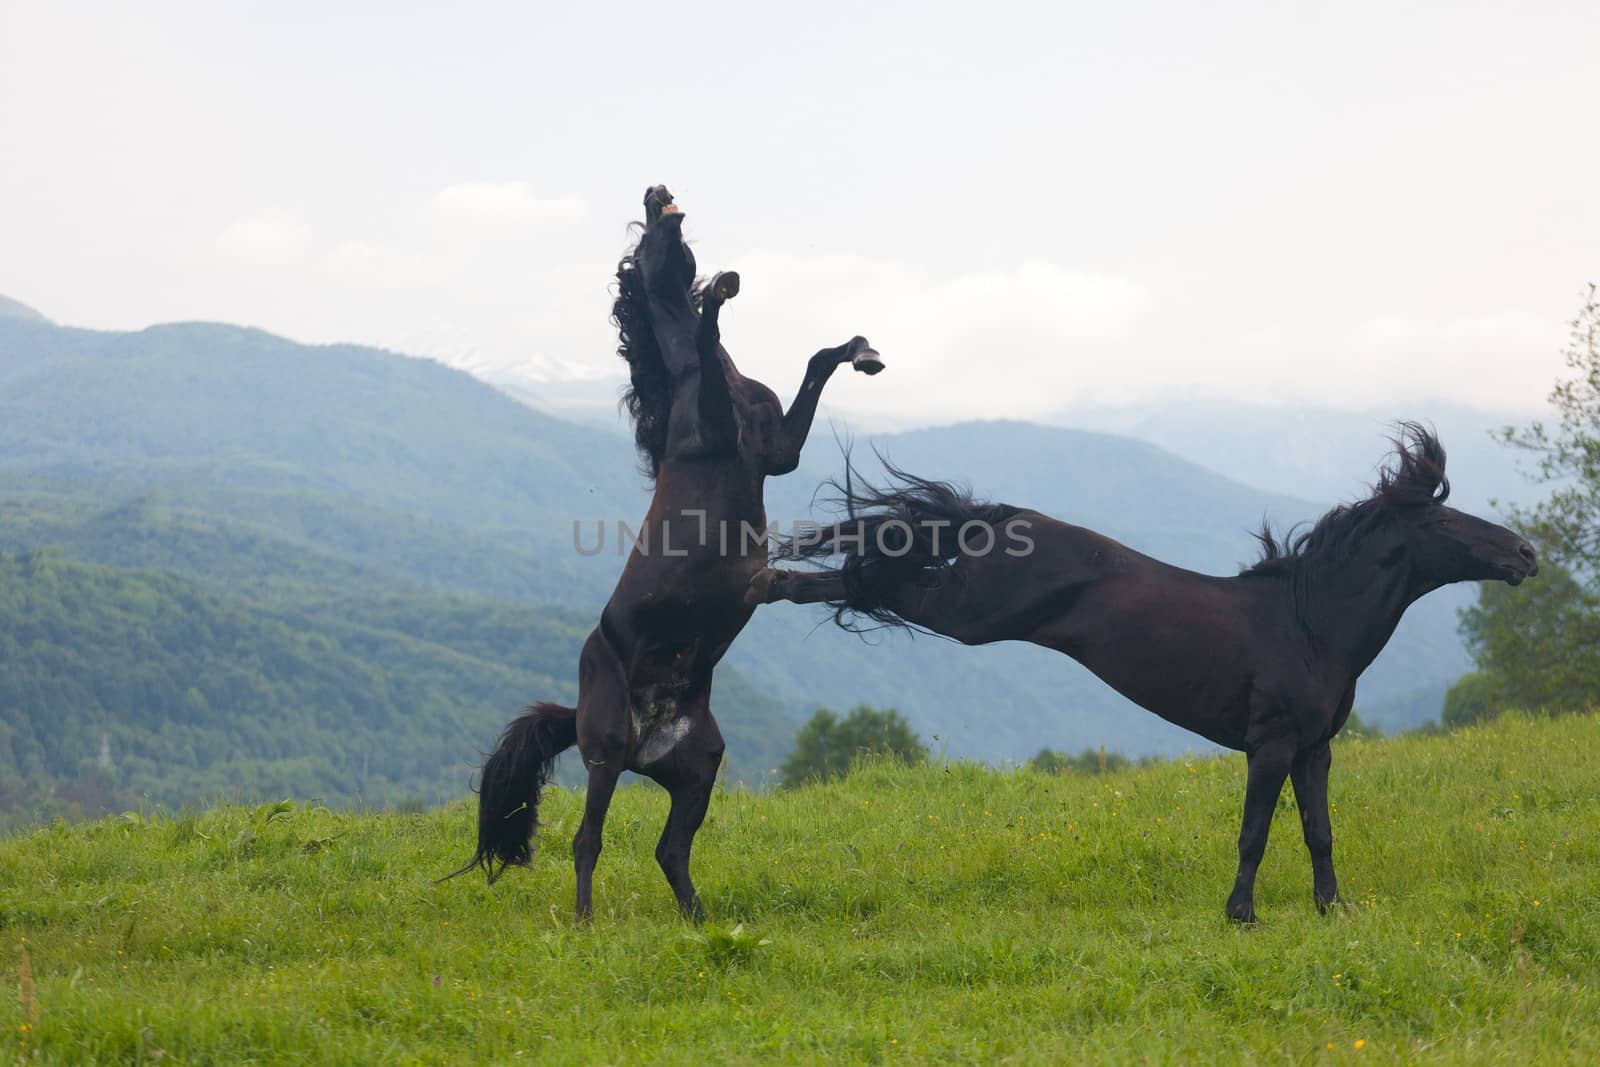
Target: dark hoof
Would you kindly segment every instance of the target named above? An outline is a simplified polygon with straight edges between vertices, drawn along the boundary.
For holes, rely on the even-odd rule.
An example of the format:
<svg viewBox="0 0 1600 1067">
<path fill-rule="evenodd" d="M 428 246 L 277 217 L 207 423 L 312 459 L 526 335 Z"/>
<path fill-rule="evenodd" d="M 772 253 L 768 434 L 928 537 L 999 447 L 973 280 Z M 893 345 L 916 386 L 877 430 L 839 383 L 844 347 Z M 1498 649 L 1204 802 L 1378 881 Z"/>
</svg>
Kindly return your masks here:
<svg viewBox="0 0 1600 1067">
<path fill-rule="evenodd" d="M 1342 909 L 1345 902 L 1336 892 L 1331 898 L 1325 899 L 1320 896 L 1316 898 L 1316 904 L 1319 914 L 1323 915 L 1327 915 L 1331 910 Z"/>
<path fill-rule="evenodd" d="M 649 188 L 645 192 L 643 201 L 646 212 L 646 218 L 647 224 L 653 224 L 665 213 L 677 213 L 678 209 L 673 202 L 673 197 L 664 185 L 657 185 Z"/>
<path fill-rule="evenodd" d="M 1227 908 L 1227 915 L 1230 920 L 1247 926 L 1253 926 L 1257 924 L 1258 920 L 1252 901 L 1237 902 L 1230 899 Z"/>
<path fill-rule="evenodd" d="M 870 347 L 861 350 L 852 359 L 853 368 L 857 371 L 869 375 L 874 375 L 884 370 L 884 363 L 879 353 Z"/>
<path fill-rule="evenodd" d="M 710 285 L 710 291 L 714 297 L 720 301 L 732 300 L 740 292 L 740 277 L 736 271 L 722 271 L 713 276 Z"/>
<path fill-rule="evenodd" d="M 696 925 L 701 925 L 705 920 L 705 912 L 697 895 L 688 905 L 680 904 L 680 912 L 684 919 Z"/>
</svg>

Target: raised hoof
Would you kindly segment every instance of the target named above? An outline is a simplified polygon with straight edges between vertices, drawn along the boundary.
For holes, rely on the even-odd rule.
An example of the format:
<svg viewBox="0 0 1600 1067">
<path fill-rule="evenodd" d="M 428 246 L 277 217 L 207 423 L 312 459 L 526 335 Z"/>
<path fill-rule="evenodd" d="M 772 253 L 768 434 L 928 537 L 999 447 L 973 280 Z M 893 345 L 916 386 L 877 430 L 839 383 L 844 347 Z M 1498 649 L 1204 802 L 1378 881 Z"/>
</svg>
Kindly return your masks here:
<svg viewBox="0 0 1600 1067">
<path fill-rule="evenodd" d="M 664 185 L 655 185 L 647 189 L 644 195 L 643 202 L 646 212 L 646 218 L 647 224 L 656 222 L 663 214 L 673 214 L 678 213 L 678 209 L 674 203 L 672 195 Z"/>
<path fill-rule="evenodd" d="M 857 371 L 869 375 L 874 375 L 884 370 L 884 363 L 879 353 L 874 349 L 867 347 L 858 352 L 852 359 L 853 368 Z"/>
<path fill-rule="evenodd" d="M 740 277 L 736 271 L 724 271 L 716 274 L 712 279 L 710 285 L 710 291 L 716 299 L 723 301 L 730 300 L 737 296 L 740 290 Z"/>
<path fill-rule="evenodd" d="M 747 605 L 756 606 L 764 605 L 773 602 L 772 592 L 779 573 L 775 568 L 764 568 L 751 578 L 744 597 L 744 601 Z"/>
</svg>

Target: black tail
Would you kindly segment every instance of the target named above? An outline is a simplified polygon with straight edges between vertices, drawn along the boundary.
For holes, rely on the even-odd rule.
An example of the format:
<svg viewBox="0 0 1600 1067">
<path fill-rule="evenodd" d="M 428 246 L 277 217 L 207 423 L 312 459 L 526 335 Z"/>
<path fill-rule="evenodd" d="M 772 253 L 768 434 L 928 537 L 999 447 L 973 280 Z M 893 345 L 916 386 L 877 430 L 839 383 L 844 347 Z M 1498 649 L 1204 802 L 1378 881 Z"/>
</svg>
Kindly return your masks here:
<svg viewBox="0 0 1600 1067">
<path fill-rule="evenodd" d="M 889 484 L 880 487 L 863 479 L 855 469 L 846 450 L 844 480 L 828 483 L 839 494 L 833 502 L 845 516 L 821 532 L 821 540 L 795 536 L 780 541 L 774 558 L 781 560 L 812 561 L 840 572 L 846 595 L 843 601 L 830 602 L 837 623 L 845 629 L 861 630 L 847 615 L 865 616 L 881 626 L 908 626 L 884 604 L 888 593 L 907 584 L 933 581 L 961 555 L 959 534 L 968 523 L 999 524 L 1019 512 L 1018 507 L 975 500 L 969 489 L 915 476 L 878 457 L 889 477 Z"/>
<path fill-rule="evenodd" d="M 481 866 L 491 885 L 511 865 L 528 866 L 532 853 L 531 839 L 537 827 L 537 810 L 542 790 L 551 778 L 556 757 L 576 743 L 576 711 L 572 708 L 546 703 L 535 703 L 509 724 L 483 765 L 479 790 L 478 839 L 476 854 L 463 867 L 444 877 L 452 878 Z"/>
</svg>

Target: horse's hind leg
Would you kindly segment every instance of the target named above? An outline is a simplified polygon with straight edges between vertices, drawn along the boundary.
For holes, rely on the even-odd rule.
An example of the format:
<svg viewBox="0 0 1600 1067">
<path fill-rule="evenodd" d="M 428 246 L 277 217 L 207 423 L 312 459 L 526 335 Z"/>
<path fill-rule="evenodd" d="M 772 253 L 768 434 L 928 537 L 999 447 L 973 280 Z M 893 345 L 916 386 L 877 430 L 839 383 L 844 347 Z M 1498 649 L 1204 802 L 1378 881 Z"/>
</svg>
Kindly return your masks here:
<svg viewBox="0 0 1600 1067">
<path fill-rule="evenodd" d="M 1312 861 L 1315 901 L 1320 912 L 1325 912 L 1329 906 L 1340 903 L 1332 857 L 1333 840 L 1328 807 L 1327 783 L 1331 762 L 1331 749 L 1328 741 L 1323 741 L 1319 746 L 1297 755 L 1291 768 L 1291 778 L 1302 823 L 1304 839 Z"/>
<path fill-rule="evenodd" d="M 721 734 L 708 712 L 697 717 L 696 728 L 663 759 L 661 766 L 648 768 L 647 772 L 669 790 L 671 798 L 670 812 L 656 850 L 656 858 L 676 897 L 681 913 L 696 922 L 703 920 L 704 912 L 690 876 L 689 863 L 693 839 L 705 817 L 725 748 Z"/>
<path fill-rule="evenodd" d="M 897 585 L 889 584 L 877 591 L 874 607 L 886 609 L 905 621 L 968 644 L 1023 637 L 1022 633 L 1012 632 L 1004 615 L 997 624 L 972 606 L 969 590 L 984 583 L 981 577 L 975 583 L 969 573 L 958 580 L 947 579 L 933 582 L 909 581 Z M 833 607 L 853 604 L 842 573 L 835 571 L 810 572 L 768 567 L 757 573 L 746 590 L 745 603 L 757 605 L 783 601 L 799 604 L 823 603 Z M 962 560 L 956 567 L 972 564 L 970 560 Z"/>
<path fill-rule="evenodd" d="M 576 879 L 576 916 L 581 923 L 593 919 L 592 886 L 593 873 L 602 848 L 603 826 L 611 799 L 621 771 L 622 753 L 619 748 L 615 760 L 609 759 L 597 765 L 590 761 L 584 816 L 573 842 L 573 848 Z"/>
<path fill-rule="evenodd" d="M 746 604 L 759 605 L 783 601 L 800 604 L 842 602 L 847 596 L 842 577 L 839 573 L 827 571 L 809 572 L 767 567 L 758 572 L 752 579 L 745 596 Z"/>
<path fill-rule="evenodd" d="M 625 765 L 629 723 L 628 691 L 615 653 L 598 633 L 590 638 L 580 659 L 580 693 L 576 740 L 588 774 L 584 816 L 573 841 L 576 882 L 576 912 L 579 922 L 592 919 L 592 877 L 603 843 L 603 826 L 616 784 Z"/>
</svg>

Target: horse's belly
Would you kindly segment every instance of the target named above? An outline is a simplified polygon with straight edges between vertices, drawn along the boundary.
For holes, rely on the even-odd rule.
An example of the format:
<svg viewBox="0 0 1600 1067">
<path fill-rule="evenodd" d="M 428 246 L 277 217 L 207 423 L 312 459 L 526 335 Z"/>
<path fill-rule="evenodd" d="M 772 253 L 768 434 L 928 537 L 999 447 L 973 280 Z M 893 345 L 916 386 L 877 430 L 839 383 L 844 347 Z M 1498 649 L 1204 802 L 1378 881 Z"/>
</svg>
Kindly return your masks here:
<svg viewBox="0 0 1600 1067">
<path fill-rule="evenodd" d="M 665 759 L 687 738 L 693 726 L 691 718 L 680 709 L 674 708 L 670 714 L 647 720 L 636 709 L 633 714 L 633 724 L 635 735 L 634 764 L 640 767 L 647 767 Z"/>
<path fill-rule="evenodd" d="M 1248 717 L 1248 673 L 1229 668 L 1232 658 L 1226 649 L 1216 648 L 1183 654 L 1169 646 L 1153 644 L 1129 645 L 1109 655 L 1103 647 L 1068 652 L 1099 678 L 1129 700 L 1165 720 L 1226 747 L 1241 748 Z"/>
<path fill-rule="evenodd" d="M 646 767 L 668 758 L 691 732 L 694 724 L 693 712 L 703 705 L 703 695 L 696 698 L 695 671 L 667 672 L 665 680 L 635 689 L 632 694 L 630 712 L 632 765 L 636 768 Z"/>
</svg>

